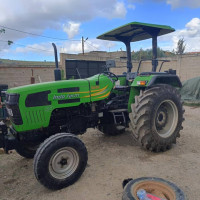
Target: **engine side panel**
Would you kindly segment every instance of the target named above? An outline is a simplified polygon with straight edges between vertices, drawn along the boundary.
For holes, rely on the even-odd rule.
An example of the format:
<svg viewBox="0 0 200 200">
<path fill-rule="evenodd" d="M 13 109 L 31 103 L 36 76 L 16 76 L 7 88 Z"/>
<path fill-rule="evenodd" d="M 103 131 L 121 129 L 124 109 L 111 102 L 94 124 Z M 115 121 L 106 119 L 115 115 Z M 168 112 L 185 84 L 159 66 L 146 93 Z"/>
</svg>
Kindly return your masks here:
<svg viewBox="0 0 200 200">
<path fill-rule="evenodd" d="M 72 80 L 60 81 L 45 83 L 31 85 L 14 88 L 7 90 L 8 95 L 16 94 L 20 95 L 19 100 L 16 104 L 19 108 L 23 123 L 19 125 L 13 124 L 14 129 L 18 132 L 20 132 L 37 129 L 48 127 L 53 110 L 61 108 L 72 107 L 79 106 L 80 104 L 89 103 L 95 101 L 99 101 L 108 97 L 113 87 L 113 83 L 111 79 L 104 75 L 96 75 L 92 77 L 87 79 Z M 7 107 L 11 116 L 13 114 L 12 109 Z M 7 106 L 9 103 L 9 99 L 7 99 Z"/>
</svg>

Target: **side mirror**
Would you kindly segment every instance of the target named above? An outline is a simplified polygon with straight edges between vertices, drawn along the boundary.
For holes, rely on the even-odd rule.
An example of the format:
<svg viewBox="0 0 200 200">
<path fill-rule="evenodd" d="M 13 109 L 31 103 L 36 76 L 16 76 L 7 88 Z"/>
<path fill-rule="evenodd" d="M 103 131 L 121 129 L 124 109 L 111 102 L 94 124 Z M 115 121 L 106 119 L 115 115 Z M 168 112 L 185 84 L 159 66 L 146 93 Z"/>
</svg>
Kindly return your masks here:
<svg viewBox="0 0 200 200">
<path fill-rule="evenodd" d="M 115 60 L 107 60 L 106 63 L 106 67 L 107 69 L 111 68 L 115 68 L 116 67 Z"/>
</svg>

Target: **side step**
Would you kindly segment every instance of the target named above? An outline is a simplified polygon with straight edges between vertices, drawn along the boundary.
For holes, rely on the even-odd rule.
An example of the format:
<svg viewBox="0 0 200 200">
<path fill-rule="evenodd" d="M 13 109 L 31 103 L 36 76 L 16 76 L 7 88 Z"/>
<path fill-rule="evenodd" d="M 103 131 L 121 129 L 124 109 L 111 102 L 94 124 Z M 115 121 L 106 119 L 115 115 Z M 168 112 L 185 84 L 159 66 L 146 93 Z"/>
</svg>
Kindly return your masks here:
<svg viewBox="0 0 200 200">
<path fill-rule="evenodd" d="M 122 119 L 123 124 L 126 124 L 126 119 L 124 113 L 124 112 L 128 112 L 128 110 L 126 109 L 118 109 L 109 111 L 110 112 L 113 114 L 114 122 L 117 126 L 118 125 L 121 124 L 117 122 L 122 120 L 120 119 Z"/>
</svg>

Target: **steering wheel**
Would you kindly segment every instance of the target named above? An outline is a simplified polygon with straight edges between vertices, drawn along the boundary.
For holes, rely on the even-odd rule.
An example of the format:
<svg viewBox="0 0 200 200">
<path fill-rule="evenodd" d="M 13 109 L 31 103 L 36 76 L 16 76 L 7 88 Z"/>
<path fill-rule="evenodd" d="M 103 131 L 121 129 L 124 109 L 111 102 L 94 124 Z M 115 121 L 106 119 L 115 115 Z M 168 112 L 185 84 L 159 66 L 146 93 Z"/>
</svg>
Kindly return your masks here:
<svg viewBox="0 0 200 200">
<path fill-rule="evenodd" d="M 106 74 L 111 78 L 113 77 L 117 79 L 114 79 L 114 81 L 118 81 L 118 79 L 117 75 L 114 74 L 114 73 L 107 71 L 109 72 L 103 72 Z"/>
</svg>

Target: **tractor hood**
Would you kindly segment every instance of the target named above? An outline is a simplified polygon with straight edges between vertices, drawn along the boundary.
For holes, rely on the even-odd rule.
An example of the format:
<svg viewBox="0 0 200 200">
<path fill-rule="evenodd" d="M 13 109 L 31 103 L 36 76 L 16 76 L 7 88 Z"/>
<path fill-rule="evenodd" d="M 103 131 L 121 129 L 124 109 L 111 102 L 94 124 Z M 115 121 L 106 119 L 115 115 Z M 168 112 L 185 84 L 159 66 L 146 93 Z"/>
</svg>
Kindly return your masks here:
<svg viewBox="0 0 200 200">
<path fill-rule="evenodd" d="M 102 100 L 108 98 L 108 97 L 114 86 L 114 81 L 105 74 L 99 74 L 86 79 L 68 80 L 48 82 L 18 87 L 7 90 L 6 99 L 6 104 L 9 115 L 15 130 L 18 132 L 31 130 L 34 129 L 38 129 L 42 127 L 48 127 L 51 114 L 53 110 L 61 108 L 78 106 L 82 104 L 94 102 Z M 43 116 L 42 118 L 38 118 L 38 116 Z"/>
<path fill-rule="evenodd" d="M 101 87 L 98 85 L 96 85 L 96 81 L 100 80 L 100 84 L 104 82 L 105 80 L 110 85 L 112 81 L 105 75 L 101 74 L 100 76 L 98 75 L 96 75 L 86 79 L 65 80 L 59 81 L 45 82 L 41 83 L 33 84 L 11 88 L 7 90 L 7 93 L 14 93 L 18 94 L 25 93 L 41 92 L 39 91 L 49 90 L 57 92 L 57 90 L 59 90 L 65 88 L 77 87 L 84 88 L 88 91 L 90 86 L 94 86 L 91 89 L 96 86 L 96 88 Z M 104 85 L 103 83 L 102 85 Z"/>
<path fill-rule="evenodd" d="M 76 81 L 80 82 L 78 83 L 80 84 L 86 80 L 82 79 L 78 79 L 80 80 L 68 80 L 58 81 L 46 82 L 33 84 L 22 86 L 17 87 L 13 88 L 7 90 L 7 93 L 21 93 L 33 91 L 36 92 L 48 89 L 52 89 L 56 88 L 55 89 L 65 86 L 70 86 L 74 84 L 75 82 Z"/>
</svg>

